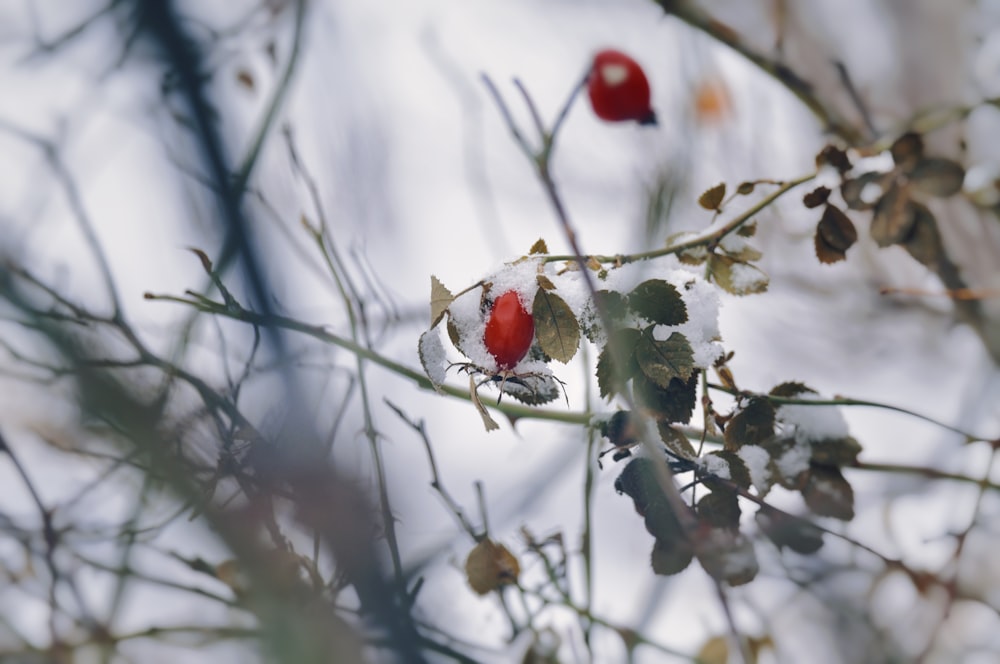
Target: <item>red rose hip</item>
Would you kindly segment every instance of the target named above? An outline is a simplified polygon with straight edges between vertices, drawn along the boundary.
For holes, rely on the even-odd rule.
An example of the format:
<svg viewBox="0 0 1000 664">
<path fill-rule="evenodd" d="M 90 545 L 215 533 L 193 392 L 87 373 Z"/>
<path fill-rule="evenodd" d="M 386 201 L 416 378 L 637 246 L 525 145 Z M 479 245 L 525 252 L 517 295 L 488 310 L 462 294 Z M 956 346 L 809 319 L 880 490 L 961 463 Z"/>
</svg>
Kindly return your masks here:
<svg viewBox="0 0 1000 664">
<path fill-rule="evenodd" d="M 503 293 L 494 301 L 485 327 L 484 342 L 487 350 L 495 359 L 500 370 L 508 370 L 515 366 L 527 353 L 534 337 L 534 324 L 532 315 L 526 311 L 515 291 L 511 290 Z"/>
<path fill-rule="evenodd" d="M 650 102 L 651 97 L 649 83 L 640 65 L 628 55 L 613 49 L 605 49 L 596 54 L 587 83 L 588 93 L 593 110 L 598 117 L 608 122 L 635 121 L 644 125 L 656 125 L 656 117 Z"/>
</svg>

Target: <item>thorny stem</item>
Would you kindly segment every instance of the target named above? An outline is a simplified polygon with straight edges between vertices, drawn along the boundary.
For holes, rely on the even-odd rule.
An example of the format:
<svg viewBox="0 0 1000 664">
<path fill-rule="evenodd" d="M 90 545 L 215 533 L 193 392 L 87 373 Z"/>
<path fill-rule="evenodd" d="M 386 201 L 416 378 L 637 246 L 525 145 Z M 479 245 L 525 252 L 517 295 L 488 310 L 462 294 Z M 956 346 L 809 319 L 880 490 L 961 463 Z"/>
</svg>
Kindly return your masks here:
<svg viewBox="0 0 1000 664">
<path fill-rule="evenodd" d="M 320 221 L 320 228 L 307 227 L 334 281 L 346 309 L 353 343 L 360 344 L 361 330 L 368 330 L 360 295 L 347 273 L 346 268 L 332 237 L 327 231 L 329 227 L 322 201 L 316 182 L 307 171 L 300 159 L 290 132 L 286 129 L 285 136 L 292 163 L 298 173 L 303 177 Z M 395 518 L 392 512 L 383 460 L 379 447 L 378 435 L 373 422 L 364 358 L 360 355 L 355 355 L 359 391 L 361 396 L 365 434 L 368 440 L 375 471 L 380 508 L 396 584 L 401 597 L 406 595 L 406 586 L 395 527 Z M 371 349 L 371 341 L 365 333 L 365 346 Z"/>
</svg>

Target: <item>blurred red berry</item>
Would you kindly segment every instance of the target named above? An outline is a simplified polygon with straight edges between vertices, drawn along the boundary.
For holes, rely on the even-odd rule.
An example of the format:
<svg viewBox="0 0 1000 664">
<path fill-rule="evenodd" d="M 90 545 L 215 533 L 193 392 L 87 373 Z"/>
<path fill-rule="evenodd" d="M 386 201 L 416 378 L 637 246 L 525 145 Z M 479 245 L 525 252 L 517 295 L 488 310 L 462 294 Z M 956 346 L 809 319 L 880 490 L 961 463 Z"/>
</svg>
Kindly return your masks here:
<svg viewBox="0 0 1000 664">
<path fill-rule="evenodd" d="M 489 353 L 494 357 L 500 370 L 508 370 L 515 366 L 527 353 L 534 337 L 534 324 L 532 315 L 526 311 L 515 291 L 511 290 L 500 295 L 493 303 L 485 329 L 484 342 Z"/>
<path fill-rule="evenodd" d="M 640 65 L 628 55 L 614 49 L 605 49 L 596 54 L 588 80 L 588 94 L 595 114 L 603 120 L 612 122 L 627 121 L 635 121 L 644 125 L 656 125 L 656 115 L 651 107 L 649 83 Z"/>
</svg>

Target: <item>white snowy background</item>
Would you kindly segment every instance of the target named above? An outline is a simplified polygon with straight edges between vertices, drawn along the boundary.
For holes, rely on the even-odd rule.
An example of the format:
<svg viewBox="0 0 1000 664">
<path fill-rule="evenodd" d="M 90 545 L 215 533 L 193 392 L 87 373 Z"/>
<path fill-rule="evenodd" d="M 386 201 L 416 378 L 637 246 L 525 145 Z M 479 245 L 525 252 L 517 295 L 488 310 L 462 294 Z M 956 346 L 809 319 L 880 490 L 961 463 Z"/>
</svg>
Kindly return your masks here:
<svg viewBox="0 0 1000 664">
<path fill-rule="evenodd" d="M 569 251 L 542 189 L 479 80 L 483 72 L 494 80 L 523 127 L 530 121 L 510 80 L 519 77 L 547 120 L 553 118 L 596 49 L 610 45 L 627 51 L 645 66 L 660 126 L 602 125 L 579 97 L 559 138 L 553 170 L 584 252 L 610 254 L 643 251 L 675 231 L 703 229 L 712 218 L 693 201 L 713 184 L 759 178 L 789 179 L 809 173 L 824 139 L 819 124 L 790 94 L 743 59 L 641 0 L 506 1 L 312 2 L 293 85 L 282 114 L 319 189 L 338 247 L 401 318 L 379 342 L 379 352 L 417 369 L 416 340 L 425 327 L 431 273 L 456 292 L 524 253 L 541 236 L 555 254 Z M 109 259 L 125 310 L 154 348 L 165 349 L 182 308 L 143 299 L 143 292 L 176 293 L 203 285 L 202 270 L 187 246 L 217 251 L 220 239 L 200 187 L 185 175 L 183 135 L 160 95 L 156 64 L 139 50 L 119 69 L 120 36 L 111 20 L 97 21 L 60 53 L 44 54 L 39 41 L 62 33 L 99 9 L 101 2 L 0 2 L 0 244 L 66 293 L 98 307 L 107 306 L 99 275 L 44 152 L 24 138 L 25 131 L 56 144 Z M 867 217 L 855 217 L 862 239 L 838 266 L 820 266 L 811 247 L 817 214 L 800 206 L 802 189 L 760 214 L 756 241 L 772 283 L 766 294 L 721 298 L 720 333 L 740 387 L 764 391 L 785 380 L 801 380 L 822 393 L 891 403 L 983 436 L 1000 434 L 1000 375 L 976 333 L 955 322 L 947 298 L 880 296 L 882 286 L 940 291 L 940 284 L 899 249 L 878 250 L 866 237 Z M 475 480 L 484 482 L 493 535 L 518 554 L 522 524 L 540 537 L 560 531 L 573 546 L 582 523 L 585 437 L 578 427 L 524 421 L 487 434 L 471 404 L 416 389 L 410 381 L 372 366 L 370 384 L 404 559 L 416 560 L 445 548 L 421 592 L 420 613 L 462 638 L 500 648 L 508 626 L 493 600 L 472 595 L 460 570 L 470 544 L 431 489 L 424 446 L 383 402 L 383 397 L 427 425 L 443 481 L 469 514 L 476 514 Z M 1000 92 L 1000 11 L 990 2 L 820 0 L 804 3 L 722 1 L 705 3 L 764 52 L 773 50 L 781 6 L 786 58 L 829 101 L 849 116 L 855 108 L 828 64 L 840 58 L 880 129 L 891 135 L 916 111 L 939 105 L 957 107 Z M 594 506 L 595 613 L 689 654 L 727 628 L 712 583 L 696 564 L 678 578 L 655 578 L 647 565 L 652 541 L 627 498 L 614 494 L 614 465 L 599 473 Z M 974 488 L 847 470 L 857 495 L 858 517 L 846 528 L 855 538 L 917 567 L 935 570 L 951 557 L 953 543 L 942 534 L 965 527 L 973 512 Z M 252 181 L 278 213 L 255 215 L 266 238 L 277 302 L 298 318 L 346 333 L 344 309 L 298 221 L 317 216 L 275 131 Z M 776 661 L 857 662 L 821 604 L 784 583 L 776 555 L 761 544 L 761 578 L 734 593 L 737 624 L 750 635 L 773 634 L 780 643 Z M 243 154 L 278 74 L 264 47 L 275 38 L 279 63 L 289 55 L 291 27 L 289 10 L 273 25 L 261 20 L 219 44 L 213 88 L 234 162 Z M 48 450 L 39 433 L 70 430 L 75 416 L 55 386 L 35 386 L 10 376 L 1 384 L 0 425 L 53 505 L 95 477 L 92 467 Z M 991 456 L 983 444 L 961 447 L 960 436 L 912 417 L 868 407 L 842 411 L 866 461 L 921 465 L 982 477 Z M 1000 287 L 998 219 L 961 209 L 945 239 L 977 288 Z M 932 662 L 979 644 L 983 663 L 1000 649 L 995 611 L 963 604 L 947 620 Z M 929 145 L 970 165 L 1000 159 L 995 108 L 972 114 L 962 155 L 953 136 L 934 135 Z M 999 502 L 990 493 L 978 512 L 984 536 L 970 539 L 963 560 L 996 607 L 1000 573 L 991 554 Z M 879 586 L 877 624 L 900 637 L 933 623 L 905 583 Z M 186 596 L 151 590 L 131 596 L 121 620 L 133 628 L 191 619 Z M 47 636 L 46 599 L 0 586 L 0 612 L 39 647 Z M 684 183 L 666 226 L 646 232 L 647 193 L 668 172 Z M 362 475 L 369 472 L 360 416 L 351 413 L 334 448 L 340 464 Z M 719 81 L 729 93 L 732 107 L 719 119 L 698 118 L 691 91 L 704 81 Z M 209 557 L 213 538 L 181 519 L 164 535 L 173 550 Z M 343 373 L 306 377 L 320 419 L 337 409 Z M 8 513 L 35 514 L 22 485 L 0 456 L 0 497 Z M 570 408 L 581 410 L 594 359 L 554 368 L 568 386 Z M 227 26 L 255 3 L 184 3 L 209 25 Z M 273 396 L 262 386 L 242 403 L 264 432 L 278 427 Z M 82 508 L 124 514 L 130 491 L 110 484 Z M 571 615 L 552 614 L 566 662 L 582 657 Z M 187 661 L 245 661 L 246 652 L 229 647 L 180 651 Z M 595 661 L 624 661 L 619 638 L 599 630 Z M 828 556 L 874 570 L 879 564 L 827 537 Z M 130 645 L 138 661 L 177 661 L 159 643 Z M 14 570 L 23 552 L 0 532 L 0 564 Z M 152 555 L 140 562 L 162 576 L 185 575 L 180 566 Z M 93 574 L 80 580 L 99 607 L 109 581 Z M 209 603 L 200 603 L 206 621 L 233 619 Z M 516 649 L 481 655 L 486 661 L 514 661 Z M 351 369 L 353 357 L 330 352 L 330 363 Z M 639 648 L 637 661 L 661 662 L 664 655 Z M 870 581 L 860 577 L 842 596 L 862 593 Z M 23 333 L 5 326 L 6 340 L 24 345 Z M 214 353 L 212 330 L 205 328 L 203 353 Z M 0 352 L 3 369 L 16 372 L 17 360 Z M 237 81 L 240 71 L 253 76 L 253 90 Z M 91 554 L 113 558 L 106 544 Z"/>
</svg>

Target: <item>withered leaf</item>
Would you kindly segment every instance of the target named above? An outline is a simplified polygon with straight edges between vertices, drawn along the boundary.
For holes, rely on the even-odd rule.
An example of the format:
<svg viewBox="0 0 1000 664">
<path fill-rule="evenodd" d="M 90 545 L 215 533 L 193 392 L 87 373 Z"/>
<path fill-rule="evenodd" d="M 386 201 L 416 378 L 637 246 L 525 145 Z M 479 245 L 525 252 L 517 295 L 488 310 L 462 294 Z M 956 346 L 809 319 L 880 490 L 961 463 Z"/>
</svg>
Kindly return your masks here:
<svg viewBox="0 0 1000 664">
<path fill-rule="evenodd" d="M 763 534 L 775 544 L 780 550 L 786 547 L 798 553 L 805 554 L 813 554 L 823 546 L 823 531 L 811 524 L 767 505 L 762 505 L 756 514 L 755 519 Z"/>
<path fill-rule="evenodd" d="M 726 450 L 735 451 L 744 445 L 759 445 L 774 436 L 775 410 L 773 406 L 765 397 L 752 397 L 741 410 L 734 414 L 726 427 L 724 437 Z"/>
<path fill-rule="evenodd" d="M 914 220 L 913 227 L 910 234 L 902 243 L 907 252 L 916 260 L 926 266 L 934 268 L 944 256 L 942 242 L 935 218 L 928 208 L 918 203 L 913 203 Z"/>
<path fill-rule="evenodd" d="M 431 328 L 435 327 L 441 320 L 456 297 L 450 291 L 436 276 L 431 275 L 431 289 L 430 310 Z"/>
<path fill-rule="evenodd" d="M 631 309 L 644 318 L 652 322 L 669 326 L 682 324 L 687 321 L 688 317 L 686 306 L 680 294 L 675 286 L 663 280 L 653 279 L 641 283 L 628 294 L 628 304 Z"/>
<path fill-rule="evenodd" d="M 765 292 L 769 284 L 768 275 L 754 265 L 736 260 L 732 257 L 720 254 L 710 254 L 708 264 L 709 275 L 716 284 L 730 294 L 741 296 Z"/>
<path fill-rule="evenodd" d="M 751 181 L 746 181 L 739 184 L 737 188 L 737 194 L 742 195 L 747 195 L 752 194 L 755 189 L 756 183 Z"/>
<path fill-rule="evenodd" d="M 895 164 L 905 171 L 912 169 L 923 156 L 924 146 L 922 137 L 918 134 L 913 132 L 908 132 L 897 139 L 890 148 L 891 155 Z"/>
<path fill-rule="evenodd" d="M 848 436 L 843 438 L 815 441 L 811 445 L 811 461 L 819 465 L 840 467 L 853 465 L 862 450 L 860 443 L 854 437 Z"/>
<path fill-rule="evenodd" d="M 480 415 L 487 432 L 497 430 L 500 428 L 498 423 L 493 419 L 483 404 L 477 392 L 474 376 L 470 375 L 469 380 L 469 389 L 471 399 L 477 411 Z"/>
<path fill-rule="evenodd" d="M 827 186 L 820 186 L 806 194 L 803 198 L 803 202 L 806 208 L 812 209 L 820 206 L 826 203 L 832 191 Z"/>
<path fill-rule="evenodd" d="M 961 191 L 965 176 L 965 171 L 961 164 L 953 160 L 941 158 L 928 158 L 920 161 L 907 175 L 916 188 L 929 195 L 939 197 L 949 197 Z"/>
<path fill-rule="evenodd" d="M 730 490 L 720 489 L 714 489 L 709 493 L 703 496 L 697 503 L 697 512 L 699 520 L 715 528 L 721 528 L 738 529 L 741 512 L 736 493 Z"/>
<path fill-rule="evenodd" d="M 696 453 L 689 439 L 680 431 L 668 424 L 666 420 L 661 420 L 656 424 L 662 441 L 668 450 L 680 458 L 692 460 L 696 458 Z"/>
<path fill-rule="evenodd" d="M 874 197 L 870 197 L 866 189 L 871 185 L 875 185 L 884 190 L 887 178 L 886 174 L 875 172 L 866 172 L 855 178 L 845 180 L 841 186 L 841 194 L 849 209 L 861 211 L 872 209 L 877 201 Z"/>
<path fill-rule="evenodd" d="M 851 170 L 852 165 L 846 152 L 832 145 L 828 144 L 820 151 L 815 160 L 817 167 L 821 167 L 825 165 L 831 165 L 842 175 Z"/>
<path fill-rule="evenodd" d="M 479 595 L 483 595 L 507 585 L 516 583 L 520 572 L 519 561 L 503 544 L 496 543 L 486 537 L 476 545 L 468 554 L 465 565 L 466 578 L 471 588 Z"/>
<path fill-rule="evenodd" d="M 255 87 L 255 81 L 252 74 L 247 69 L 239 69 L 236 74 L 236 78 L 239 83 L 248 90 L 253 91 Z"/>
<path fill-rule="evenodd" d="M 579 322 L 567 303 L 556 293 L 547 291 L 540 287 L 536 292 L 533 303 L 533 315 L 536 339 L 543 352 L 551 358 L 563 363 L 569 362 L 576 353 L 579 346 L 580 336 Z"/>
<path fill-rule="evenodd" d="M 818 225 L 814 239 L 816 254 L 820 261 L 825 264 L 837 262 L 846 258 L 846 252 L 857 240 L 857 232 L 852 222 L 839 208 L 828 204 Z"/>
<path fill-rule="evenodd" d="M 719 211 L 721 205 L 725 197 L 726 191 L 726 186 L 724 182 L 714 186 L 702 193 L 698 200 L 700 206 L 708 210 Z"/>
<path fill-rule="evenodd" d="M 827 205 L 818 227 L 825 240 L 833 247 L 845 251 L 857 241 L 857 233 L 853 224 L 846 214 L 834 205 Z"/>
<path fill-rule="evenodd" d="M 802 495 L 811 512 L 819 516 L 826 516 L 846 521 L 850 521 L 854 516 L 854 498 L 853 489 L 844 477 L 839 469 L 832 466 L 812 465 L 808 473 L 805 485 L 802 489 Z"/>
<path fill-rule="evenodd" d="M 712 637 L 706 641 L 698 652 L 695 660 L 701 664 L 727 664 L 729 661 L 729 650 L 728 637 L 723 635 L 718 635 Z"/>
<path fill-rule="evenodd" d="M 529 255 L 544 255 L 549 253 L 546 242 L 540 238 L 533 244 L 529 250 Z"/>
<path fill-rule="evenodd" d="M 915 211 L 913 202 L 909 199 L 909 192 L 895 182 L 876 204 L 875 210 L 870 229 L 871 236 L 879 247 L 886 247 L 900 243 L 910 235 L 915 219 Z"/>
<path fill-rule="evenodd" d="M 539 288 L 547 291 L 551 291 L 556 290 L 556 286 L 551 280 L 550 278 L 543 274 L 539 274 L 536 278 L 536 281 Z"/>
</svg>

